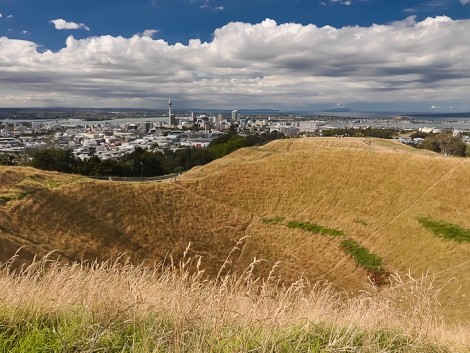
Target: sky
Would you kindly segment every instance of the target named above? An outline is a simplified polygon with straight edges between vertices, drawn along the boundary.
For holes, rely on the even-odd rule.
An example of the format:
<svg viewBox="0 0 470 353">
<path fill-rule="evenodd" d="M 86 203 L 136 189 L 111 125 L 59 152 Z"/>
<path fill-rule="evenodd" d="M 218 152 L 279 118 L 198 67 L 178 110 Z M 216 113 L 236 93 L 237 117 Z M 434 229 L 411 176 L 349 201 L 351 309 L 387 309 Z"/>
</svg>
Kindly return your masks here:
<svg viewBox="0 0 470 353">
<path fill-rule="evenodd" d="M 0 107 L 73 107 L 165 109 L 169 97 L 173 102 L 173 109 L 276 109 L 284 111 L 315 111 L 337 107 L 359 111 L 470 112 L 470 0 L 172 0 L 0 0 Z"/>
</svg>

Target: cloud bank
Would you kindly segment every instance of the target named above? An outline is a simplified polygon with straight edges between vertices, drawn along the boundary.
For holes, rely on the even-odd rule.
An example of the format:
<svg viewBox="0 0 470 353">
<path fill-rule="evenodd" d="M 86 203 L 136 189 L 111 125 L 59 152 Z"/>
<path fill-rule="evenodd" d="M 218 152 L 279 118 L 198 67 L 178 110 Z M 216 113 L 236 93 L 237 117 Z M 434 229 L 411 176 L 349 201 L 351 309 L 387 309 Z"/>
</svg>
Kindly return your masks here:
<svg viewBox="0 0 470 353">
<path fill-rule="evenodd" d="M 164 108 L 169 96 L 175 101 L 175 107 L 304 109 L 341 104 L 355 105 L 375 103 L 400 110 L 401 106 L 455 106 L 470 105 L 468 94 L 470 90 L 470 43 L 468 39 L 470 20 L 455 21 L 447 17 L 427 18 L 419 23 L 412 17 L 405 20 L 385 25 L 338 28 L 296 24 L 279 24 L 269 19 L 257 24 L 230 23 L 216 30 L 212 41 L 208 43 L 195 39 L 186 44 L 171 45 L 160 39 L 153 39 L 149 32 L 129 38 L 105 36 L 76 39 L 70 35 L 64 46 L 59 52 L 41 51 L 37 44 L 29 41 L 0 38 L 0 91 L 3 106 L 49 106 L 132 107 Z"/>
</svg>

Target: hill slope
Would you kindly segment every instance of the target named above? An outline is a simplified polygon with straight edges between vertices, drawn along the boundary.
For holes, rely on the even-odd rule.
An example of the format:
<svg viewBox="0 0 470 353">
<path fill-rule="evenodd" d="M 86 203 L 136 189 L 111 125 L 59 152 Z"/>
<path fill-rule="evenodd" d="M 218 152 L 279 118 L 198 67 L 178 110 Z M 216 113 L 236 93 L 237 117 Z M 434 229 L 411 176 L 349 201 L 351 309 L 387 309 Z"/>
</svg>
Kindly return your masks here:
<svg viewBox="0 0 470 353">
<path fill-rule="evenodd" d="M 470 269 L 470 243 L 459 243 L 436 236 L 418 220 L 424 218 L 447 222 L 470 230 L 470 220 L 468 216 L 470 161 L 454 158 L 444 158 L 432 153 L 407 148 L 390 141 L 372 140 L 371 146 L 358 139 L 320 139 L 277 140 L 261 148 L 243 149 L 203 167 L 192 169 L 178 182 L 121 183 L 99 181 L 24 168 L 0 168 L 0 218 L 0 258 L 5 260 L 12 256 L 19 246 L 25 246 L 23 253 L 26 257 L 55 250 L 69 260 L 114 258 L 124 252 L 135 262 L 168 260 L 170 255 L 177 261 L 190 241 L 192 254 L 202 255 L 207 273 L 215 275 L 234 246 L 242 239 L 225 269 L 243 270 L 255 257 L 265 259 L 257 268 L 260 275 L 267 275 L 277 260 L 282 262 L 277 271 L 287 282 L 303 275 L 312 280 L 327 280 L 342 288 L 355 291 L 367 285 L 369 272 L 341 247 L 345 239 L 349 239 L 381 258 L 384 271 L 397 271 L 418 276 L 428 271 L 435 276 L 435 285 L 440 286 L 451 280 L 442 292 L 443 312 L 449 319 L 466 319 L 470 310 L 470 285 L 467 275 Z M 313 233 L 288 225 L 292 221 L 314 224 L 343 233 L 340 237 Z"/>
<path fill-rule="evenodd" d="M 409 272 L 416 277 L 428 271 L 435 278 L 437 286 L 442 286 L 449 281 L 441 297 L 449 306 L 444 309 L 447 315 L 467 317 L 470 312 L 468 273 L 470 269 L 470 243 L 457 243 L 437 236 L 420 224 L 419 219 L 423 217 L 447 222 L 469 230 L 470 188 L 470 160 L 444 157 L 426 151 L 416 150 L 397 144 L 392 141 L 374 140 L 370 146 L 357 139 L 322 139 L 275 141 L 261 149 L 239 151 L 219 162 L 220 167 L 213 165 L 190 172 L 188 178 L 204 174 L 193 188 L 215 200 L 241 206 L 248 211 L 263 215 L 273 215 L 316 223 L 341 230 L 381 258 L 389 271 Z M 330 272 L 343 272 L 344 276 L 352 279 L 355 275 L 344 270 L 344 260 L 338 262 L 334 261 Z M 204 181 L 207 177 L 212 181 L 210 186 Z M 215 192 L 223 188 L 225 193 Z"/>
</svg>

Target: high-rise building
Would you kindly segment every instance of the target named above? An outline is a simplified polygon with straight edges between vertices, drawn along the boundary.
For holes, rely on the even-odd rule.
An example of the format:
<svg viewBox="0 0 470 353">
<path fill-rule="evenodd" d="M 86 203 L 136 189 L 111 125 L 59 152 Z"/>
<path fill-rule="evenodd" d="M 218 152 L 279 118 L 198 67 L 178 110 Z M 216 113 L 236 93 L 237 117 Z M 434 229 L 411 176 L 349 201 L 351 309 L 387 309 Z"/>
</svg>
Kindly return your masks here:
<svg viewBox="0 0 470 353">
<path fill-rule="evenodd" d="M 214 122 L 216 129 L 221 130 L 220 126 L 224 119 L 222 114 L 218 114 L 216 118 L 215 117 L 215 122 Z"/>
<path fill-rule="evenodd" d="M 172 103 L 171 98 L 169 98 L 168 103 L 168 122 L 171 126 L 172 107 Z"/>
<path fill-rule="evenodd" d="M 173 114 L 172 113 L 172 103 L 171 98 L 169 98 L 168 105 L 168 124 L 172 126 L 178 125 L 176 123 L 175 115 Z"/>
<path fill-rule="evenodd" d="M 238 112 L 237 110 L 233 110 L 232 113 L 232 121 L 238 121 Z"/>
</svg>

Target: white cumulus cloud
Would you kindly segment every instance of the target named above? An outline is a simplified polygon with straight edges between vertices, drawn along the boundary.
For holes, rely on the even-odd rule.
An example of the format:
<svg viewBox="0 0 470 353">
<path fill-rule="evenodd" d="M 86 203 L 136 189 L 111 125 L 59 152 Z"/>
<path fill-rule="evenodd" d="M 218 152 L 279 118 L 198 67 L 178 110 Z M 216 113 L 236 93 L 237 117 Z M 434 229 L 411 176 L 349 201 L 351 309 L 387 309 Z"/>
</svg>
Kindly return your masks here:
<svg viewBox="0 0 470 353">
<path fill-rule="evenodd" d="M 470 0 L 460 0 L 460 3 L 464 5 L 469 4 L 470 2 Z"/>
<path fill-rule="evenodd" d="M 49 22 L 53 24 L 57 30 L 67 30 L 84 29 L 88 31 L 91 29 L 85 25 L 86 24 L 65 21 L 64 19 L 56 19 L 54 20 L 50 20 Z"/>
<path fill-rule="evenodd" d="M 194 39 L 185 44 L 171 44 L 155 37 L 155 31 L 129 37 L 100 36 L 79 39 L 69 36 L 63 48 L 56 52 L 40 50 L 35 42 L 0 38 L 0 74 L 3 83 L 0 87 L 0 93 L 8 105 L 58 105 L 120 107 L 164 107 L 170 95 L 183 107 L 224 107 L 306 109 L 319 105 L 332 106 L 339 102 L 349 106 L 371 103 L 392 106 L 398 112 L 403 105 L 427 107 L 450 106 L 469 106 L 470 76 L 470 43 L 468 39 L 470 20 L 453 20 L 447 17 L 438 17 L 417 21 L 414 16 L 404 20 L 385 25 L 373 25 L 369 27 L 319 27 L 313 24 L 306 25 L 291 23 L 279 24 L 269 19 L 257 24 L 234 22 L 217 29 L 209 43 Z"/>
</svg>

